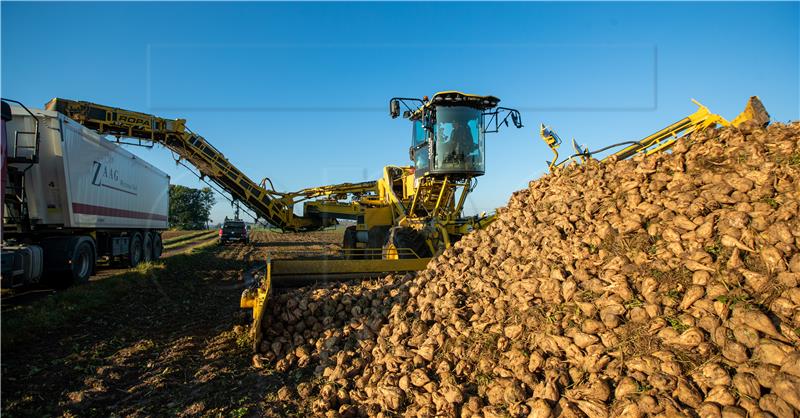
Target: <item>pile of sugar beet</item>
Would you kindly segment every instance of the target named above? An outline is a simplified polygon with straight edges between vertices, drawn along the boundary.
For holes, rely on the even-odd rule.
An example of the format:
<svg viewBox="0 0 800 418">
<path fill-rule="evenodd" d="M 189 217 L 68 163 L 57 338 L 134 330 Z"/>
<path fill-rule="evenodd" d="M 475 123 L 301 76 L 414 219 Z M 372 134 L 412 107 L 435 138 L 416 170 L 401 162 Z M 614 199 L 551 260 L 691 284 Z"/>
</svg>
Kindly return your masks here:
<svg viewBox="0 0 800 418">
<path fill-rule="evenodd" d="M 736 128 L 710 128 L 678 141 L 670 152 L 632 159 L 571 165 L 531 182 L 526 190 L 516 192 L 490 228 L 466 236 L 416 275 L 390 276 L 379 280 L 322 285 L 280 293 L 272 297 L 259 360 L 282 372 L 298 370 L 314 375 L 310 382 L 281 388 L 277 397 L 323 416 L 602 417 L 608 416 L 797 417 L 800 412 L 800 128 L 800 123 L 761 125 L 750 122 Z"/>
</svg>

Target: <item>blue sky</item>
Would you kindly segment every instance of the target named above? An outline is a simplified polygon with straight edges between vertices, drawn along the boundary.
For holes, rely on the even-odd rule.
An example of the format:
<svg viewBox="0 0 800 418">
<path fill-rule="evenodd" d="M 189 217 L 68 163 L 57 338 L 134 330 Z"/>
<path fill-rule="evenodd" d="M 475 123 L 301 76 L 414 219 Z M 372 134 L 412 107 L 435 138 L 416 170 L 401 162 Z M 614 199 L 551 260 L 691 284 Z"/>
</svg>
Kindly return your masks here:
<svg viewBox="0 0 800 418">
<path fill-rule="evenodd" d="M 470 214 L 504 205 L 512 193 L 543 173 L 551 154 L 537 135 L 540 121 L 552 126 L 566 142 L 573 137 L 590 148 L 645 136 L 694 111 L 693 97 L 726 118 L 734 118 L 750 95 L 759 95 L 776 121 L 800 120 L 799 93 L 800 8 L 797 2 L 769 3 L 720 2 L 704 3 L 278 3 L 4 3 L 0 4 L 2 18 L 2 95 L 39 108 L 53 96 L 92 101 L 187 120 L 190 128 L 204 136 L 255 181 L 270 176 L 277 188 L 288 191 L 323 184 L 376 179 L 387 164 L 408 164 L 409 122 L 389 119 L 387 101 L 392 96 L 419 97 L 444 90 L 497 95 L 505 106 L 521 110 L 525 127 L 490 135 L 487 141 L 487 172 L 465 206 Z M 203 185 L 182 167 L 176 167 L 166 149 L 131 149 L 170 174 L 174 183 L 197 187 Z M 216 222 L 233 211 L 221 196 L 211 216 Z"/>
</svg>

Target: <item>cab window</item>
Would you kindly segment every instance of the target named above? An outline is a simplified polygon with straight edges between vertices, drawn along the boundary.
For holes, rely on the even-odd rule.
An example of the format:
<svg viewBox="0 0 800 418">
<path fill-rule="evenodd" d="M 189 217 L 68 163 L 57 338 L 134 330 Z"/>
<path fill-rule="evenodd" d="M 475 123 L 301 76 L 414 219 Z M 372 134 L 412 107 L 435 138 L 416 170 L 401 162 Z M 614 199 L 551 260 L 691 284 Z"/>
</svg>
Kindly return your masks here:
<svg viewBox="0 0 800 418">
<path fill-rule="evenodd" d="M 481 111 L 475 108 L 455 106 L 437 106 L 437 118 L 435 128 L 435 150 L 436 148 L 434 171 L 439 172 L 477 172 L 482 173 L 484 169 L 484 139 L 485 133 Z"/>
<path fill-rule="evenodd" d="M 424 129 L 420 120 L 413 121 L 412 134 L 412 159 L 414 163 L 414 166 L 418 174 L 422 174 L 428 171 L 429 165 L 429 152 L 427 144 L 427 131 Z"/>
</svg>

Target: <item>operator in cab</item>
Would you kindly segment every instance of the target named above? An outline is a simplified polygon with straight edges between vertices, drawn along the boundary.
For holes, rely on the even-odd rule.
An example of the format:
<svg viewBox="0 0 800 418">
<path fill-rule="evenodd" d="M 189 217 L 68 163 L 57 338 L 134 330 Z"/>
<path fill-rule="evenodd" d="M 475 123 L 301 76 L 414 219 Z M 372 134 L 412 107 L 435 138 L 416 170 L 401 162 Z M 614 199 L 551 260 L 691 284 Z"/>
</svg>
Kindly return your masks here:
<svg viewBox="0 0 800 418">
<path fill-rule="evenodd" d="M 453 122 L 453 128 L 448 142 L 451 144 L 452 148 L 445 158 L 445 162 L 462 164 L 471 162 L 470 155 L 474 153 L 477 148 L 473 135 L 470 128 L 463 120 L 455 119 Z"/>
<path fill-rule="evenodd" d="M 477 149 L 477 145 L 473 136 L 472 131 L 468 125 L 468 124 L 461 120 L 455 120 L 454 129 L 452 134 L 454 139 L 456 142 L 456 148 L 457 152 L 464 156 L 463 158 L 466 162 L 467 157 L 473 154 Z"/>
</svg>

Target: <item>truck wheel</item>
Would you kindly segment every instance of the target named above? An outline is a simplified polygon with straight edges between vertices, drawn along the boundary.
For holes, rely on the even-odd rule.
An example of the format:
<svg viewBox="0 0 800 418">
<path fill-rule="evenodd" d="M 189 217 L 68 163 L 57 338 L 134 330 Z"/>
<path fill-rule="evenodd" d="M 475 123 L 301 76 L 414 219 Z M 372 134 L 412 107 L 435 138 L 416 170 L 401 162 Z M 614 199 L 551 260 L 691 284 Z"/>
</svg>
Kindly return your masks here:
<svg viewBox="0 0 800 418">
<path fill-rule="evenodd" d="M 153 242 L 152 233 L 148 232 L 143 232 L 142 256 L 142 260 L 147 262 L 152 261 L 153 257 Z"/>
<path fill-rule="evenodd" d="M 153 232 L 152 260 L 156 260 L 161 257 L 163 250 L 163 243 L 160 232 Z"/>
<path fill-rule="evenodd" d="M 139 232 L 135 232 L 131 237 L 130 241 L 129 250 L 129 254 L 128 259 L 130 267 L 135 267 L 141 262 L 143 249 L 142 242 L 142 236 Z"/>
<path fill-rule="evenodd" d="M 94 264 L 94 251 L 91 244 L 87 241 L 81 241 L 75 249 L 71 262 L 71 281 L 75 284 L 80 284 L 88 282 L 93 270 Z"/>
</svg>

